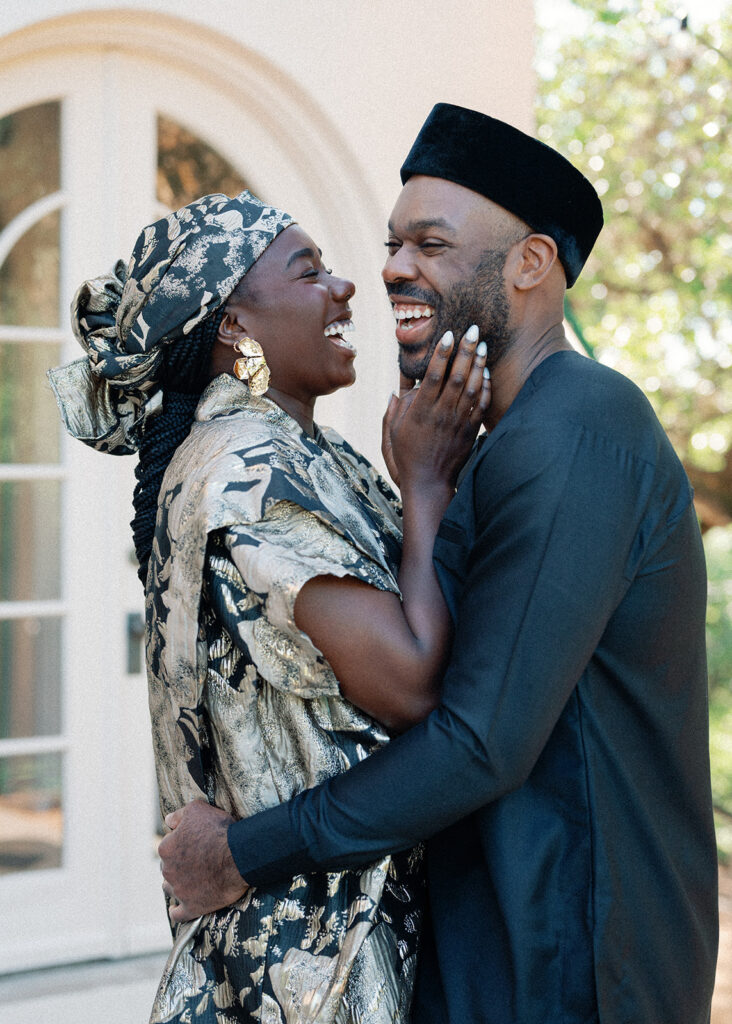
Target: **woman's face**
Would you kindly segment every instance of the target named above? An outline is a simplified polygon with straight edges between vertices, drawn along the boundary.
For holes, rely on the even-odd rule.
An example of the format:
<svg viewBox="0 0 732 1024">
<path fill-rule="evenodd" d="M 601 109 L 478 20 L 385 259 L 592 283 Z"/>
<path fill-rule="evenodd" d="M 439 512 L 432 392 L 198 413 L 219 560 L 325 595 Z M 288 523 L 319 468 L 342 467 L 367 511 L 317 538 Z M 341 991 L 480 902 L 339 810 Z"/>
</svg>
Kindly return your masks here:
<svg viewBox="0 0 732 1024">
<path fill-rule="evenodd" d="M 351 311 L 347 303 L 356 290 L 354 284 L 346 279 L 336 277 L 324 267 L 318 247 L 298 225 L 292 225 L 277 236 L 245 277 L 242 297 L 234 293 L 227 304 L 227 317 L 248 335 L 260 343 L 271 372 L 270 387 L 304 403 L 355 382 L 355 350 L 348 339 L 351 328 Z"/>
</svg>

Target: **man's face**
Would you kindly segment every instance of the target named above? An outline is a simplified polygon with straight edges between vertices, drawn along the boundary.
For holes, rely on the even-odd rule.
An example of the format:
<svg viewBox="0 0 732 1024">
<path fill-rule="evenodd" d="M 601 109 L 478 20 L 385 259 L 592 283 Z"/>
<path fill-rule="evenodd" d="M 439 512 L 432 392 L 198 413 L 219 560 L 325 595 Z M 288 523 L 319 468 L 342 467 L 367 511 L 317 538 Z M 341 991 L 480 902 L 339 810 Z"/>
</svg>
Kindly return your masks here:
<svg viewBox="0 0 732 1024">
<path fill-rule="evenodd" d="M 488 364 L 493 367 L 510 343 L 510 309 L 503 274 L 507 250 L 525 234 L 523 223 L 491 201 L 466 188 L 443 179 L 415 175 L 404 185 L 389 222 L 388 256 L 382 274 L 395 316 L 400 368 L 409 379 L 422 379 L 437 341 L 450 328 L 458 340 L 471 324 L 478 324 L 482 340 L 488 345 Z"/>
</svg>

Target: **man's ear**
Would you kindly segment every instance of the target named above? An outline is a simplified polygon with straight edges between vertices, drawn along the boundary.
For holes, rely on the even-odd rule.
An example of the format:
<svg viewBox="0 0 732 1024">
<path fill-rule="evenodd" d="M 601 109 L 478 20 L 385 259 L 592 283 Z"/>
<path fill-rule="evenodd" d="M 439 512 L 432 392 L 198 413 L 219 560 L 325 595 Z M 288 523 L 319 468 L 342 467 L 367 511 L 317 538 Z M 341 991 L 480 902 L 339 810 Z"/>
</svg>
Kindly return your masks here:
<svg viewBox="0 0 732 1024">
<path fill-rule="evenodd" d="M 557 246 L 554 240 L 547 235 L 531 233 L 519 243 L 512 283 L 519 291 L 527 291 L 535 287 L 545 280 L 552 268 L 557 262 Z"/>
</svg>

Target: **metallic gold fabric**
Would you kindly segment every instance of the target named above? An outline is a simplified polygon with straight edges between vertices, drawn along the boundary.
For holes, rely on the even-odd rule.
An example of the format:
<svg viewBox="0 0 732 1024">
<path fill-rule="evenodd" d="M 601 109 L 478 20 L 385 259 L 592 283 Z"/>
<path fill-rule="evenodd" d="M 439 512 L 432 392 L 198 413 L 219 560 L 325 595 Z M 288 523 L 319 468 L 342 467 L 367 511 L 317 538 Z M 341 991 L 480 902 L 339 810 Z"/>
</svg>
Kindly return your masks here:
<svg viewBox="0 0 732 1024">
<path fill-rule="evenodd" d="M 353 576 L 396 594 L 401 520 L 397 502 L 369 464 L 331 432 L 311 440 L 286 413 L 266 398 L 253 398 L 245 384 L 222 375 L 205 392 L 190 436 L 177 452 L 163 483 L 147 596 L 150 707 L 163 813 L 199 796 L 241 817 L 248 816 L 349 768 L 388 740 L 383 728 L 340 696 L 338 682 L 324 657 L 294 623 L 294 603 L 301 586 L 315 575 Z M 396 857 L 386 857 L 365 870 L 302 876 L 272 891 L 250 890 L 240 903 L 180 929 L 153 1008 L 152 1022 L 260 1021 L 275 1024 L 387 1024 L 407 1021 L 413 981 L 421 900 L 420 850 Z"/>
</svg>

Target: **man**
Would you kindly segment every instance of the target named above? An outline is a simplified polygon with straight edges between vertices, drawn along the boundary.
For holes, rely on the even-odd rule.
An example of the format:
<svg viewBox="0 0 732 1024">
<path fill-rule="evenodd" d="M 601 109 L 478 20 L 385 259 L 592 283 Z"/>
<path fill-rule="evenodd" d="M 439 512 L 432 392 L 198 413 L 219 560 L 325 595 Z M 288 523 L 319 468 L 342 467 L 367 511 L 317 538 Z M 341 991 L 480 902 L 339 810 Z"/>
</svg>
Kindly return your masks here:
<svg viewBox="0 0 732 1024">
<path fill-rule="evenodd" d="M 489 347 L 493 392 L 485 439 L 479 443 L 440 529 L 434 559 L 455 623 L 455 640 L 440 707 L 423 722 L 358 766 L 285 804 L 238 823 L 199 803 L 169 817 L 174 831 L 161 845 L 167 886 L 182 902 L 172 914 L 180 920 L 231 902 L 249 885 L 265 886 L 298 873 L 361 864 L 426 838 L 430 916 L 425 927 L 413 1020 L 421 1024 L 708 1024 L 715 966 L 717 933 L 716 860 L 709 781 L 704 633 L 705 579 L 702 548 L 688 481 L 644 396 L 622 376 L 571 351 L 562 331 L 563 292 L 575 282 L 602 224 L 601 204 L 588 181 L 558 154 L 503 122 L 442 103 L 431 112 L 402 168 L 403 189 L 392 215 L 384 279 L 396 313 L 401 369 L 409 378 L 421 377 L 441 332 L 477 323 Z M 393 459 L 405 458 L 396 435 Z"/>
</svg>

